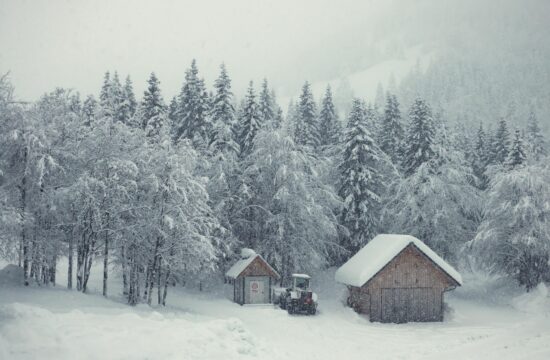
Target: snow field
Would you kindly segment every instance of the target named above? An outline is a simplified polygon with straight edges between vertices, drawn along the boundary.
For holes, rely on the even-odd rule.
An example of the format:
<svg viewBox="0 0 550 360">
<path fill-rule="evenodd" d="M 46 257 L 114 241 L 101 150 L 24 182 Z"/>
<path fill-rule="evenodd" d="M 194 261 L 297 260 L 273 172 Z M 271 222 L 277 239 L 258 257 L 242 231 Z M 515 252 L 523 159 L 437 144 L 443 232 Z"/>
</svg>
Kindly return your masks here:
<svg viewBox="0 0 550 360">
<path fill-rule="evenodd" d="M 105 299 L 99 295 L 100 277 L 94 278 L 91 295 L 82 294 L 62 288 L 27 288 L 5 283 L 0 288 L 0 360 L 55 359 L 272 359 L 373 359 L 550 359 L 550 302 L 547 289 L 543 286 L 527 294 L 520 294 L 490 279 L 481 280 L 477 283 L 465 275 L 465 287 L 445 297 L 452 310 L 443 323 L 413 323 L 397 325 L 373 323 L 342 305 L 346 288 L 334 282 L 334 269 L 313 276 L 312 285 L 319 295 L 320 307 L 318 316 L 292 316 L 273 306 L 238 306 L 216 293 L 180 288 L 170 289 L 167 307 L 126 306 L 118 295 Z M 483 301 L 472 295 L 481 286 L 498 295 L 498 299 Z M 119 279 L 113 276 L 110 283 L 111 294 L 116 294 Z M 504 289 L 498 292 L 492 286 Z"/>
</svg>

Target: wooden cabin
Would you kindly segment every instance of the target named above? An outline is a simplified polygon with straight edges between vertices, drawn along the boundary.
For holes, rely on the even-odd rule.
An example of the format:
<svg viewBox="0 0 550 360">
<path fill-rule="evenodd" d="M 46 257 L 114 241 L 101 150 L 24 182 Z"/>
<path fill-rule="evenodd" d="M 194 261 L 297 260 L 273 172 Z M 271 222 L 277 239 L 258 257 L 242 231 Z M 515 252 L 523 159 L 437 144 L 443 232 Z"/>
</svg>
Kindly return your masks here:
<svg viewBox="0 0 550 360">
<path fill-rule="evenodd" d="M 241 252 L 241 258 L 227 271 L 226 276 L 228 282 L 232 287 L 232 297 L 233 301 L 239 304 L 267 304 L 272 302 L 271 286 L 280 278 L 279 274 L 268 264 L 262 256 L 249 249 L 243 249 Z"/>
<path fill-rule="evenodd" d="M 461 285 L 462 281 L 460 274 L 420 240 L 408 235 L 382 234 L 377 236 L 337 270 L 335 277 L 337 281 L 346 285 L 349 292 L 347 302 L 356 312 L 368 315 L 370 321 L 399 323 L 414 322 L 443 321 L 444 312 L 444 293 Z"/>
</svg>

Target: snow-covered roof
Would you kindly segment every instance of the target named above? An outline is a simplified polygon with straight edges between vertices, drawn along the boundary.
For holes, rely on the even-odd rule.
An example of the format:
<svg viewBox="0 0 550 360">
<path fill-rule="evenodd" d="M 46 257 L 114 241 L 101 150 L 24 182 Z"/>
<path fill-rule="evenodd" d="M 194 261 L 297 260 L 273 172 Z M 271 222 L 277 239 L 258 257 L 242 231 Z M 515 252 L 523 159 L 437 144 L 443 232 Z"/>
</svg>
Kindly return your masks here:
<svg viewBox="0 0 550 360">
<path fill-rule="evenodd" d="M 292 274 L 292 277 L 301 278 L 308 279 L 312 278 L 308 275 L 306 274 L 302 274 L 294 273 L 296 274 Z"/>
<path fill-rule="evenodd" d="M 233 265 L 226 273 L 226 277 L 235 279 L 258 257 L 266 264 L 271 271 L 279 277 L 279 275 L 265 260 L 262 256 L 253 252 L 247 252 L 249 251 L 243 252 L 242 250 L 241 254 L 242 258 Z M 249 254 L 251 256 L 244 257 Z M 248 250 L 250 249 L 245 249 Z"/>
<path fill-rule="evenodd" d="M 413 244 L 448 275 L 461 285 L 462 281 L 461 275 L 450 265 L 420 240 L 410 235 L 388 234 L 380 234 L 373 239 L 356 254 L 337 270 L 335 277 L 336 281 L 345 284 L 357 287 L 361 287 L 377 274 L 381 269 L 410 244 Z"/>
</svg>

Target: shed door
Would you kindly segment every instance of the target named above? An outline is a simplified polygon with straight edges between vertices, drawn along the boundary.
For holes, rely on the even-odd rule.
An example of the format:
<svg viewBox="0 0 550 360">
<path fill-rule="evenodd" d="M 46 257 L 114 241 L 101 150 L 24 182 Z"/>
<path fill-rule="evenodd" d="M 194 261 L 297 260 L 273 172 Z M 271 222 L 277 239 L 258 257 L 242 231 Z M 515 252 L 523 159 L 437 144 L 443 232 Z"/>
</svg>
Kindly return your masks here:
<svg viewBox="0 0 550 360">
<path fill-rule="evenodd" d="M 438 306 L 433 298 L 433 289 L 429 288 L 383 288 L 381 293 L 382 307 L 382 322 L 404 323 L 410 321 L 436 321 L 438 318 L 434 309 Z"/>
<path fill-rule="evenodd" d="M 248 303 L 253 304 L 260 304 L 269 303 L 269 277 L 254 276 L 256 277 L 247 277 L 245 282 L 246 290 L 248 294 Z"/>
</svg>

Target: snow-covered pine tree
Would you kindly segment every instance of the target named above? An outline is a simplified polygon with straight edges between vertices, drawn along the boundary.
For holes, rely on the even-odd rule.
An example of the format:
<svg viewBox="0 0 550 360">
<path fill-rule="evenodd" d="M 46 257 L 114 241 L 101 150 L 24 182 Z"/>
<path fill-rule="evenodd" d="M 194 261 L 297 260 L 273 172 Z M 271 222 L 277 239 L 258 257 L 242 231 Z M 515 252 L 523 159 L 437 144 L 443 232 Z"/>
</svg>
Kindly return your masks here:
<svg viewBox="0 0 550 360">
<path fill-rule="evenodd" d="M 414 102 L 409 111 L 409 117 L 410 121 L 406 136 L 402 161 L 402 165 L 405 175 L 409 176 L 413 174 L 419 166 L 429 161 L 434 157 L 435 153 L 433 148 L 433 144 L 435 132 L 431 110 L 427 103 L 422 98 L 417 98 Z"/>
<path fill-rule="evenodd" d="M 531 157 L 536 163 L 546 156 L 545 140 L 541 130 L 539 126 L 537 117 L 532 110 L 530 113 L 526 131 L 527 133 L 528 152 L 530 159 Z"/>
<path fill-rule="evenodd" d="M 457 149 L 453 143 L 455 134 L 449 134 L 443 116 L 438 116 L 432 147 L 434 154 L 429 160 L 424 162 L 411 174 L 402 178 L 395 176 L 392 181 L 383 201 L 382 224 L 385 232 L 402 233 L 411 234 L 421 239 L 447 260 L 456 261 L 458 252 L 465 242 L 473 237 L 480 221 L 482 199 L 479 190 L 474 186 L 473 175 L 470 164 L 465 160 L 464 149 Z"/>
<path fill-rule="evenodd" d="M 322 181 L 320 167 L 324 161 L 302 151 L 282 129 L 275 130 L 267 128 L 259 131 L 252 153 L 244 160 L 245 167 L 242 179 L 244 184 L 239 195 L 242 200 L 238 209 L 232 214 L 234 229 L 238 237 L 245 245 L 254 247 L 257 252 L 262 254 L 281 274 L 283 284 L 295 272 L 313 272 L 330 263 L 329 254 L 336 252 L 338 222 L 332 210 L 340 207 L 340 201 L 333 189 Z"/>
<path fill-rule="evenodd" d="M 173 125 L 177 120 L 179 106 L 177 98 L 177 96 L 173 96 L 168 108 L 168 118 Z"/>
<path fill-rule="evenodd" d="M 254 145 L 254 140 L 261 127 L 260 120 L 260 115 L 258 111 L 258 106 L 252 80 L 250 81 L 246 96 L 245 98 L 241 116 L 239 120 L 239 142 L 241 153 L 244 156 L 248 155 L 251 151 Z"/>
<path fill-rule="evenodd" d="M 160 83 L 154 72 L 152 72 L 148 80 L 148 86 L 144 93 L 142 101 L 140 114 L 141 118 L 140 120 L 142 129 L 146 130 L 150 136 L 156 136 L 162 127 L 166 125 L 166 118 L 164 101 L 163 100 L 160 89 Z"/>
<path fill-rule="evenodd" d="M 118 75 L 118 71 L 115 71 L 111 82 L 110 91 L 110 105 L 112 109 L 113 113 L 113 118 L 117 121 L 125 123 L 127 121 L 124 104 L 124 93 L 123 88 Z"/>
<path fill-rule="evenodd" d="M 215 153 L 222 153 L 224 157 L 229 156 L 236 157 L 239 153 L 239 146 L 235 139 L 234 129 L 236 120 L 235 117 L 235 111 L 233 103 L 233 94 L 231 90 L 231 80 L 228 75 L 224 63 L 220 67 L 220 74 L 214 83 L 215 93 L 212 100 L 212 104 L 210 112 L 211 121 L 213 126 L 213 132 L 210 146 L 212 147 Z"/>
<path fill-rule="evenodd" d="M 491 164 L 502 165 L 506 160 L 508 156 L 510 145 L 510 136 L 507 125 L 506 121 L 504 119 L 500 119 L 496 132 L 493 139 L 493 147 L 491 159 Z"/>
<path fill-rule="evenodd" d="M 330 85 L 328 85 L 326 89 L 325 94 L 322 100 L 321 108 L 319 116 L 319 127 L 320 145 L 324 146 L 337 144 L 340 138 L 342 129 L 334 104 Z"/>
<path fill-rule="evenodd" d="M 122 102 L 120 105 L 120 109 L 121 121 L 127 125 L 130 123 L 130 119 L 134 116 L 137 106 L 137 102 L 134 94 L 132 82 L 130 76 L 127 76 L 125 82 L 124 86 L 122 90 Z"/>
<path fill-rule="evenodd" d="M 302 90 L 296 111 L 296 117 L 295 140 L 298 145 L 305 145 L 315 149 L 320 143 L 320 139 L 317 112 L 316 106 L 309 82 L 306 81 L 303 86 Z"/>
<path fill-rule="evenodd" d="M 550 280 L 550 244 L 548 232 L 550 228 L 550 209 L 547 205 L 550 201 L 550 184 L 548 180 L 550 173 L 548 166 L 544 165 L 528 165 L 521 167 L 517 167 L 509 171 L 496 173 L 495 178 L 491 181 L 486 202 L 483 221 L 475 238 L 470 244 L 472 252 L 479 260 L 490 268 L 507 274 L 517 280 L 519 284 L 525 286 L 528 290 L 534 288 L 539 282 Z"/>
<path fill-rule="evenodd" d="M 82 106 L 82 115 L 83 121 L 88 127 L 92 124 L 95 117 L 98 105 L 97 102 L 93 96 L 94 95 L 88 95 Z"/>
<path fill-rule="evenodd" d="M 392 160 L 393 164 L 398 164 L 404 135 L 404 131 L 401 122 L 401 116 L 399 108 L 399 104 L 396 96 L 392 94 L 388 93 L 386 99 L 386 103 L 382 120 L 381 128 L 379 132 L 379 141 L 380 147 Z"/>
<path fill-rule="evenodd" d="M 263 79 L 261 89 L 259 96 L 259 102 L 258 110 L 260 119 L 261 127 L 268 126 L 272 126 L 276 113 L 275 105 L 271 96 L 271 92 L 268 86 L 267 79 Z"/>
<path fill-rule="evenodd" d="M 275 91 L 272 88 L 271 93 L 271 98 L 274 109 L 274 117 L 272 123 L 272 127 L 275 129 L 279 129 L 283 126 L 284 120 L 283 111 L 282 109 L 277 102 L 277 99 Z"/>
<path fill-rule="evenodd" d="M 108 102 L 110 97 L 111 91 L 110 89 L 111 85 L 110 72 L 108 71 L 104 73 L 104 78 L 101 90 L 100 89 L 99 102 L 100 106 L 104 108 L 108 106 Z"/>
<path fill-rule="evenodd" d="M 476 182 L 477 186 L 481 191 L 487 188 L 488 182 L 488 178 L 486 172 L 489 158 L 489 154 L 487 154 L 487 138 L 482 123 L 480 123 L 475 139 L 474 147 L 473 151 L 472 162 L 471 162 L 473 173 L 476 177 L 477 181 Z"/>
<path fill-rule="evenodd" d="M 516 129 L 515 133 L 505 164 L 509 169 L 514 169 L 523 165 L 526 161 L 526 153 L 525 148 L 521 134 L 519 129 Z"/>
<path fill-rule="evenodd" d="M 383 189 L 382 177 L 380 173 L 381 151 L 375 143 L 371 134 L 366 124 L 365 111 L 362 101 L 355 98 L 352 103 L 352 107 L 348 120 L 345 136 L 343 159 L 339 167 L 341 175 L 339 194 L 344 201 L 341 217 L 341 224 L 348 228 L 349 234 L 344 241 L 344 246 L 352 255 L 367 243 L 378 231 L 379 214 L 381 201 L 380 196 Z"/>
<path fill-rule="evenodd" d="M 173 134 L 175 142 L 181 139 L 189 139 L 197 146 L 203 146 L 209 144 L 210 126 L 208 122 L 208 96 L 203 79 L 199 78 L 197 65 L 195 60 L 193 60 L 190 68 L 186 72 L 185 81 L 178 99 L 179 107 L 177 119 L 173 126 Z"/>
</svg>

